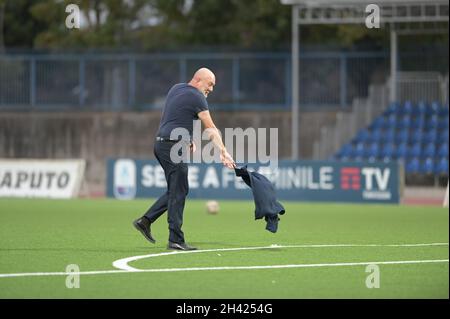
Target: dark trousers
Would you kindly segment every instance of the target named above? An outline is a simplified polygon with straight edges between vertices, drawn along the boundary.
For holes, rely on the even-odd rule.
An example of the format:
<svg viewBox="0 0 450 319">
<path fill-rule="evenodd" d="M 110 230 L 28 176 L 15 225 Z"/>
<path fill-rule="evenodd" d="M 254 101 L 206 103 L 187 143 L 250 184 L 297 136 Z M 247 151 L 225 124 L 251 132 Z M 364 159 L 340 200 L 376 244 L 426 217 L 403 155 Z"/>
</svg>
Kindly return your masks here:
<svg viewBox="0 0 450 319">
<path fill-rule="evenodd" d="M 184 243 L 184 235 L 181 229 L 183 221 L 183 212 L 185 204 L 185 199 L 189 191 L 188 178 L 188 167 L 186 163 L 175 163 L 170 160 L 170 151 L 174 143 L 170 142 L 161 142 L 155 141 L 154 152 L 157 159 L 164 171 L 168 187 L 167 192 L 160 197 L 149 209 L 144 215 L 152 223 L 158 219 L 167 209 L 168 213 L 169 235 L 169 241 L 176 243 Z"/>
</svg>

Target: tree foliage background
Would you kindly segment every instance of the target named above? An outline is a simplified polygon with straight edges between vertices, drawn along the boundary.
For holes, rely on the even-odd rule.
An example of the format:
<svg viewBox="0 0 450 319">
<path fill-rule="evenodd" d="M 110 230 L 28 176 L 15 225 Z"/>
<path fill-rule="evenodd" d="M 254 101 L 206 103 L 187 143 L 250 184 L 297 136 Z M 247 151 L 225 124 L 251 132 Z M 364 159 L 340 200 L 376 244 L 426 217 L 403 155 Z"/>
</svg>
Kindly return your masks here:
<svg viewBox="0 0 450 319">
<path fill-rule="evenodd" d="M 291 33 L 291 6 L 282 5 L 279 0 L 0 0 L 0 48 L 62 50 L 86 50 L 93 49 L 146 51 L 158 51 L 182 49 L 234 48 L 232 49 L 270 50 L 289 49 Z M 373 48 L 386 46 L 389 40 L 387 32 L 383 29 L 368 29 L 360 26 L 343 25 L 339 26 L 323 26 L 301 27 L 301 41 L 309 45 L 325 45 L 345 47 L 366 46 Z M 82 28 L 69 30 L 65 26 L 66 13 L 64 8 L 70 3 L 78 4 L 82 14 Z"/>
</svg>

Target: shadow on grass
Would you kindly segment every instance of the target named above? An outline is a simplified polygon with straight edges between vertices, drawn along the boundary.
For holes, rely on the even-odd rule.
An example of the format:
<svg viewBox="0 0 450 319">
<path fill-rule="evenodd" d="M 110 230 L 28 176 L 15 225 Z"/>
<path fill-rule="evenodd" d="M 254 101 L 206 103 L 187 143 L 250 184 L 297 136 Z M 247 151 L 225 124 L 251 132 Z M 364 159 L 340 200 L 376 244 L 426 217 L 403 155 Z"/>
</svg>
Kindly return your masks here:
<svg viewBox="0 0 450 319">
<path fill-rule="evenodd" d="M 85 248 L 63 247 L 56 247 L 50 248 L 46 247 L 26 248 L 22 247 L 14 248 L 0 248 L 0 252 L 34 252 L 38 253 L 43 252 L 77 252 L 100 253 L 126 253 L 131 255 L 136 254 L 157 253 L 163 251 L 173 251 L 168 249 L 165 243 L 163 244 L 151 245 L 143 247 L 130 247 L 129 249 L 103 248 Z M 195 242 L 189 242 L 189 244 L 196 247 L 200 250 L 215 249 L 240 248 L 244 246 L 243 245 L 218 242 L 203 242 L 197 241 Z M 268 251 L 266 252 L 283 251 L 282 247 L 278 248 L 260 248 L 254 250 Z M 253 247 L 250 245 L 245 245 L 245 247 Z"/>
<path fill-rule="evenodd" d="M 222 249 L 233 248 L 252 247 L 259 247 L 261 246 L 254 245 L 244 244 L 246 245 L 240 244 L 234 244 L 218 242 L 190 242 L 191 245 L 198 247 L 198 249 Z M 284 249 L 281 247 L 277 248 L 260 248 L 256 249 L 256 248 L 254 250 L 275 251 L 281 251 Z"/>
</svg>

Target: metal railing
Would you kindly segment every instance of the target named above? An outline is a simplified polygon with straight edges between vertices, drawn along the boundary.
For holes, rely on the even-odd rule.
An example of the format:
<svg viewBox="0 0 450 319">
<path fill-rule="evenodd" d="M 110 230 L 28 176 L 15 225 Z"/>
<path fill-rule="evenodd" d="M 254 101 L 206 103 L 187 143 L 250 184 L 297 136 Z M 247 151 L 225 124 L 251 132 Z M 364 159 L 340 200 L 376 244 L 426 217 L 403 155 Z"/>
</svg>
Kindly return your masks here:
<svg viewBox="0 0 450 319">
<path fill-rule="evenodd" d="M 422 101 L 438 101 L 444 104 L 447 100 L 448 94 L 448 80 L 438 72 L 399 72 L 397 78 L 397 96 L 399 101 L 404 101 L 408 100 L 414 103 Z"/>
<path fill-rule="evenodd" d="M 110 111 L 131 110 L 146 110 L 162 107 L 166 93 L 173 84 L 187 81 L 196 69 L 203 66 L 209 67 L 216 73 L 217 83 L 214 93 L 210 95 L 209 101 L 211 108 L 228 110 L 241 109 L 268 109 L 289 110 L 291 105 L 291 61 L 289 53 L 227 53 L 115 54 L 96 53 L 98 54 L 0 54 L 0 110 L 106 110 Z M 367 97 L 369 84 L 384 83 L 389 73 L 388 52 L 322 52 L 307 52 L 300 55 L 300 82 L 299 86 L 300 104 L 302 108 L 315 107 L 348 108 L 355 97 Z"/>
</svg>

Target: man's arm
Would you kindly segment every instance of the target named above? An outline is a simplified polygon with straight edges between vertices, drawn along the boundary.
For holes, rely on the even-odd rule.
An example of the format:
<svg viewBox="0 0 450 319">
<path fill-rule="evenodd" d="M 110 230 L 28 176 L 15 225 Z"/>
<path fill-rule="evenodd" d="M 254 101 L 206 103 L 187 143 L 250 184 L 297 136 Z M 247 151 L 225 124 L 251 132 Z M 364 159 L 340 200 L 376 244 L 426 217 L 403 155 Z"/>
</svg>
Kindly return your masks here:
<svg viewBox="0 0 450 319">
<path fill-rule="evenodd" d="M 220 158 L 221 158 L 223 164 L 229 168 L 235 168 L 235 164 L 233 159 L 226 149 L 218 130 L 214 123 L 208 110 L 204 110 L 206 111 L 199 112 L 198 115 L 199 118 L 202 122 L 208 135 L 208 138 L 213 142 L 215 146 L 219 148 L 221 154 Z"/>
</svg>

